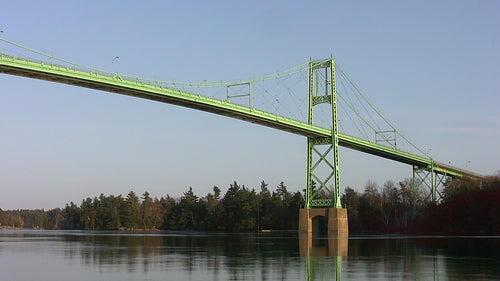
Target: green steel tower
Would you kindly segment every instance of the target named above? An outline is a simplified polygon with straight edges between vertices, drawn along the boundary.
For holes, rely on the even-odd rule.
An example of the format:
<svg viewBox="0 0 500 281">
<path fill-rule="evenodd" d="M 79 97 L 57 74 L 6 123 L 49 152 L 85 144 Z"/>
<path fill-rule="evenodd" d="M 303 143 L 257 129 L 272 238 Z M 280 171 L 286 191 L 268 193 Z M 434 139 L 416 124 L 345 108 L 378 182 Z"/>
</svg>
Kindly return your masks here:
<svg viewBox="0 0 500 281">
<path fill-rule="evenodd" d="M 330 137 L 308 137 L 307 142 L 307 178 L 306 199 L 305 208 L 329 208 L 327 207 L 341 208 L 340 193 L 339 168 L 338 150 L 339 142 L 339 137 L 337 123 L 337 107 L 335 77 L 335 64 L 333 56 L 329 59 L 313 61 L 311 58 L 309 65 L 308 124 L 313 126 L 314 107 L 323 104 L 330 104 L 331 120 L 332 128 Z M 328 194 L 327 198 L 317 198 L 321 193 L 324 190 L 323 194 Z M 330 188 L 333 183 L 334 191 L 327 186 L 330 182 Z"/>
</svg>

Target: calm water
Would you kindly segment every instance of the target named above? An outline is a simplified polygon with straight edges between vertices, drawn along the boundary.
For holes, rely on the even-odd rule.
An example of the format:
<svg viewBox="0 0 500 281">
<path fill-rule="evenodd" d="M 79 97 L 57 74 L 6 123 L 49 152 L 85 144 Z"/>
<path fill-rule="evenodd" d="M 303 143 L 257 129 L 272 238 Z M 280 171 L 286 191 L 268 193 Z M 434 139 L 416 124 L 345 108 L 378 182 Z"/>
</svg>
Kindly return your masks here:
<svg viewBox="0 0 500 281">
<path fill-rule="evenodd" d="M 231 234 L 197 233 L 138 233 L 66 231 L 0 230 L 0 280 L 216 280 L 451 280 L 500 280 L 500 237 L 418 237 L 396 236 L 354 236 L 347 240 L 329 239 L 325 237 L 311 239 L 300 237 L 295 233 Z"/>
</svg>

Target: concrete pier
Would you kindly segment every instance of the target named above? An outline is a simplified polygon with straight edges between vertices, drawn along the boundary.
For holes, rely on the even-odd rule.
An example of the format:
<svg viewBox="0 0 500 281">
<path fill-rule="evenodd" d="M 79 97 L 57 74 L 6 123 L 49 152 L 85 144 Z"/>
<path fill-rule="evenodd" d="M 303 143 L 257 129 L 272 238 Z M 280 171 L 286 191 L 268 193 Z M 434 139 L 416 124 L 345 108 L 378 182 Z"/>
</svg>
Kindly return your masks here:
<svg viewBox="0 0 500 281">
<path fill-rule="evenodd" d="M 347 209 L 343 208 L 318 208 L 316 209 L 300 209 L 299 214 L 299 233 L 306 233 L 311 234 L 318 231 L 313 224 L 313 218 L 318 216 L 322 216 L 326 217 L 327 221 L 328 229 L 328 235 L 339 238 L 348 238 L 348 224 Z"/>
</svg>

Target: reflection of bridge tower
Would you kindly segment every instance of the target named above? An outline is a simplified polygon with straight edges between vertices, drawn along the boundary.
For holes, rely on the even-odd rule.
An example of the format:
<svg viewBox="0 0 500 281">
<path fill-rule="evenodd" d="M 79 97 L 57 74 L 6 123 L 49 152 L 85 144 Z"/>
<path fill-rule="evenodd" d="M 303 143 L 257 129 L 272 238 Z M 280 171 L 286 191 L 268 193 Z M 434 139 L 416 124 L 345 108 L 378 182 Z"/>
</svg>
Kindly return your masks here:
<svg viewBox="0 0 500 281">
<path fill-rule="evenodd" d="M 335 77 L 335 65 L 333 57 L 329 59 L 309 62 L 309 89 L 308 124 L 313 126 L 314 107 L 324 104 L 330 104 L 329 111 L 331 114 L 331 136 L 327 137 L 308 137 L 307 148 L 307 180 L 305 208 L 300 210 L 299 219 L 299 232 L 313 233 L 313 224 L 312 219 L 317 216 L 325 216 L 328 221 L 328 232 L 340 237 L 348 237 L 348 231 L 347 210 L 342 208 L 340 200 L 339 166 L 338 151 L 339 137 L 337 123 L 337 107 Z M 327 183 L 333 184 L 334 190 L 327 188 Z M 317 188 L 314 183 L 318 184 Z"/>
<path fill-rule="evenodd" d="M 303 234 L 299 234 L 299 241 L 300 257 L 306 257 L 306 268 L 307 280 L 310 281 L 314 280 L 315 270 L 318 271 L 315 267 L 314 257 L 334 257 L 335 267 L 335 280 L 340 281 L 342 273 L 342 260 L 348 256 L 348 238 L 339 238 L 331 234 L 328 237 L 328 245 L 321 245 L 320 240 L 316 239 L 313 239 L 311 234 L 301 233 Z M 330 266 L 327 273 L 331 270 Z M 319 271 L 325 271 L 320 269 Z"/>
</svg>

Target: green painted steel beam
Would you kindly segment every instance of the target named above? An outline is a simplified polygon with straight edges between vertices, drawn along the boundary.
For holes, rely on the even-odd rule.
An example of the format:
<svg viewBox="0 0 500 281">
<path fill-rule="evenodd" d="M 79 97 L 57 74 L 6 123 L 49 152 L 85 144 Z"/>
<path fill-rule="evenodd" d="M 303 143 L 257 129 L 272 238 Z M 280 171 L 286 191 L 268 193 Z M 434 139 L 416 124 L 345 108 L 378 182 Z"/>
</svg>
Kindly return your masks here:
<svg viewBox="0 0 500 281">
<path fill-rule="evenodd" d="M 439 174 L 443 174 L 455 177 L 459 177 L 466 176 L 478 179 L 484 179 L 484 176 L 480 174 L 470 171 L 462 169 L 445 164 L 433 161 L 434 167 L 434 172 Z"/>
<path fill-rule="evenodd" d="M 354 137 L 343 134 L 339 134 L 339 144 L 344 147 L 350 148 L 355 150 L 378 156 L 389 159 L 407 164 L 416 166 L 421 167 L 426 167 L 432 164 L 432 160 L 424 157 L 388 147 L 375 143 Z"/>
<path fill-rule="evenodd" d="M 332 126 L 332 145 L 334 153 L 333 152 L 334 167 L 333 172 L 334 176 L 335 190 L 335 208 L 342 208 L 341 202 L 340 179 L 339 157 L 338 156 L 339 152 L 338 148 L 339 144 L 339 137 L 337 117 L 337 103 L 336 94 L 335 71 L 335 63 L 331 55 L 330 64 L 330 84 L 331 100 Z"/>
<path fill-rule="evenodd" d="M 50 81 L 132 96 L 186 107 L 226 116 L 250 122 L 309 137 L 321 137 L 329 135 L 329 130 L 314 126 L 309 125 L 289 118 L 272 114 L 252 108 L 185 92 L 148 84 L 138 81 L 125 80 L 117 75 L 113 77 L 91 72 L 87 72 L 75 69 L 19 59 L 10 57 L 0 57 L 0 72 L 8 74 Z"/>
<path fill-rule="evenodd" d="M 136 81 L 122 79 L 119 75 L 109 76 L 96 72 L 92 72 L 35 61 L 31 61 L 8 56 L 0 55 L 0 73 L 50 81 L 142 98 L 204 111 L 242 120 L 311 138 L 311 142 L 320 142 L 327 138 L 332 139 L 332 131 L 327 129 L 269 113 L 252 108 L 185 92 Z M 452 176 L 460 176 L 465 175 L 475 177 L 483 177 L 478 174 L 433 161 L 430 159 L 402 151 L 390 148 L 358 138 L 338 133 L 338 145 L 345 147 L 422 168 L 434 166 L 434 172 L 445 174 Z"/>
</svg>

